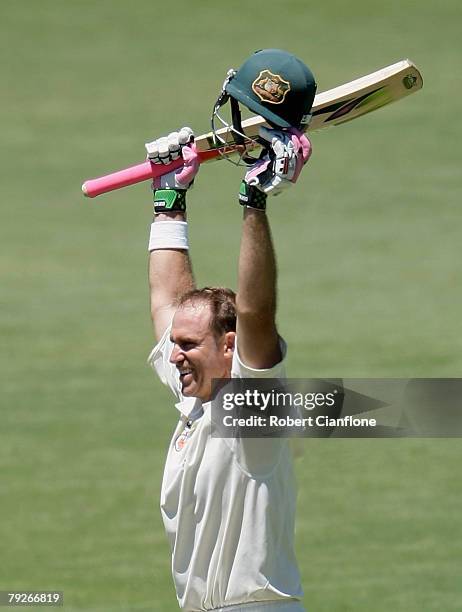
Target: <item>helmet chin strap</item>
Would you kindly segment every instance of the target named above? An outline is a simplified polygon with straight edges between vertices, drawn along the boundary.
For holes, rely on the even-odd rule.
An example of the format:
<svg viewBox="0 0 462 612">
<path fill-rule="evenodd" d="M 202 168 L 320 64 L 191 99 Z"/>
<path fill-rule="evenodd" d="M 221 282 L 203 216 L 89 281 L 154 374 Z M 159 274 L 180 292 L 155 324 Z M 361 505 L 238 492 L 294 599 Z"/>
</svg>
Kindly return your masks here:
<svg viewBox="0 0 462 612">
<path fill-rule="evenodd" d="M 231 96 L 230 98 L 231 112 L 232 122 L 235 135 L 236 144 L 240 145 L 245 146 L 245 139 L 243 135 L 242 121 L 240 108 L 239 103 L 236 99 Z M 256 161 L 253 157 L 249 155 L 245 152 L 241 158 L 244 162 L 244 163 L 252 165 Z"/>
<path fill-rule="evenodd" d="M 235 137 L 236 143 L 240 145 L 244 145 L 244 139 L 242 135 L 243 131 L 242 124 L 241 113 L 238 101 L 234 98 L 230 96 L 230 101 L 232 122 L 235 133 Z"/>
<path fill-rule="evenodd" d="M 212 130 L 215 143 L 218 147 L 227 145 L 217 134 L 214 121 L 215 117 L 233 133 L 234 140 L 236 144 L 243 147 L 244 151 L 237 165 L 242 161 L 247 165 L 253 165 L 257 160 L 253 157 L 247 154 L 245 150 L 246 144 L 250 141 L 260 145 L 258 141 L 246 137 L 243 131 L 240 107 L 238 101 L 227 93 L 225 88 L 236 73 L 235 69 L 230 69 L 223 84 L 221 92 L 214 106 L 212 117 Z M 229 101 L 230 102 L 232 126 L 227 123 L 219 114 L 219 109 Z M 226 157 L 224 158 L 232 163 L 236 163 Z"/>
</svg>

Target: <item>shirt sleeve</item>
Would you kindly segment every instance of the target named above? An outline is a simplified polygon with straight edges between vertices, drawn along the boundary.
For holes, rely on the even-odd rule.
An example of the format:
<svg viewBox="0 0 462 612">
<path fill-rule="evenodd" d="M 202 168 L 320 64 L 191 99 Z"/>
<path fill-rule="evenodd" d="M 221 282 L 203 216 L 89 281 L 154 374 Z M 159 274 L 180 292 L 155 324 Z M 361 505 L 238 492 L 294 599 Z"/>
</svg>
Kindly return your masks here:
<svg viewBox="0 0 462 612">
<path fill-rule="evenodd" d="M 233 357 L 231 373 L 232 378 L 286 378 L 285 365 L 287 350 L 287 345 L 283 338 L 279 337 L 279 341 L 282 357 L 281 361 L 276 364 L 271 368 L 267 369 L 258 369 L 252 368 L 244 364 L 239 355 L 238 344 L 238 340 L 236 337 L 236 343 Z"/>
<path fill-rule="evenodd" d="M 158 343 L 153 349 L 148 357 L 147 362 L 157 374 L 164 385 L 168 386 L 178 399 L 182 399 L 180 382 L 177 368 L 169 361 L 174 345 L 170 340 L 171 328 L 170 324 L 164 334 Z"/>
<path fill-rule="evenodd" d="M 278 464 L 288 451 L 288 440 L 280 438 L 234 438 L 226 441 L 230 446 L 241 469 L 252 478 L 261 479 L 270 478 Z M 237 339 L 233 357 L 231 378 L 268 378 L 281 379 L 286 378 L 285 364 L 287 351 L 287 346 L 284 340 L 279 336 L 279 341 L 282 357 L 281 361 L 276 364 L 271 368 L 265 369 L 255 369 L 244 364 L 239 355 Z"/>
</svg>

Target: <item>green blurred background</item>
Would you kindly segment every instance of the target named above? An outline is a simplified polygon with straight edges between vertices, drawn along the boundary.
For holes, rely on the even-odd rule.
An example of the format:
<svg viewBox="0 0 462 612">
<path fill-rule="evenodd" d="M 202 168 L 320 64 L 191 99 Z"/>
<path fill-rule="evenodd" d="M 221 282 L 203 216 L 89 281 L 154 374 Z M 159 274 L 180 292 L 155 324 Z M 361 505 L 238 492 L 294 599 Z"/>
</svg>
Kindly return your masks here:
<svg viewBox="0 0 462 612">
<path fill-rule="evenodd" d="M 313 134 L 314 156 L 297 187 L 270 207 L 279 261 L 279 327 L 290 344 L 289 371 L 293 377 L 460 377 L 462 362 L 460 326 L 461 140 L 460 28 L 462 9 L 459 0 L 405 0 L 314 3 L 292 0 L 283 2 L 141 1 L 4 0 L 0 5 L 0 42 L 2 55 L 1 146 L 2 189 L 1 254 L 0 589 L 63 589 L 68 611 L 177 610 L 158 504 L 163 459 L 176 417 L 171 399 L 144 363 L 153 342 L 148 307 L 146 248 L 151 209 L 148 183 L 86 201 L 80 193 L 81 181 L 143 160 L 144 142 L 186 124 L 200 133 L 208 129 L 208 117 L 228 67 L 237 67 L 253 50 L 266 47 L 287 48 L 313 67 L 321 91 L 410 56 L 424 73 L 424 91 L 348 125 Z M 300 489 L 296 538 L 308 610 L 328 612 L 453 611 L 462 609 L 460 440 L 306 440 L 305 455 L 297 466 Z M 235 198 L 242 172 L 228 163 L 205 165 L 189 198 L 192 250 L 198 283 L 235 285 L 241 214 Z"/>
</svg>

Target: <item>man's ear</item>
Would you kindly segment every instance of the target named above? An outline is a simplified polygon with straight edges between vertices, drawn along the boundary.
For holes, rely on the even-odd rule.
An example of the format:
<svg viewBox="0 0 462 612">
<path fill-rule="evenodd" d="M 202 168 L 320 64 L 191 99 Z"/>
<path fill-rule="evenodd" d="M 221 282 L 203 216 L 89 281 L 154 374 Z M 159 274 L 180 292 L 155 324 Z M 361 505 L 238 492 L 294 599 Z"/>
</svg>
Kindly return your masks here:
<svg viewBox="0 0 462 612">
<path fill-rule="evenodd" d="M 235 345 L 235 343 L 236 333 L 232 331 L 225 333 L 224 340 L 224 352 L 225 356 L 230 355 L 231 357 L 234 351 Z"/>
</svg>

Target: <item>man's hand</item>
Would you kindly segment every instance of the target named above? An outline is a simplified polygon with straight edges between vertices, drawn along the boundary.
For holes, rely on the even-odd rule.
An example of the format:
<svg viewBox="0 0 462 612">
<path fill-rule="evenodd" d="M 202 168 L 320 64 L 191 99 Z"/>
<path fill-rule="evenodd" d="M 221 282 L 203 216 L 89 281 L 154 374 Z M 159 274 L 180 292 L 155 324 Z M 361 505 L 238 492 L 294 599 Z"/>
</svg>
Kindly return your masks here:
<svg viewBox="0 0 462 612">
<path fill-rule="evenodd" d="M 173 132 L 167 136 L 145 144 L 148 159 L 153 163 L 167 165 L 182 156 L 185 164 L 178 170 L 173 171 L 155 179 L 152 184 L 154 195 L 154 214 L 181 212 L 186 212 L 186 192 L 192 185 L 200 166 L 197 152 L 194 145 L 194 134 L 190 127 L 183 127 L 177 132 Z"/>
<path fill-rule="evenodd" d="M 199 163 L 197 153 L 193 143 L 194 139 L 194 134 L 190 127 L 183 127 L 177 132 L 173 132 L 166 137 L 163 137 L 145 144 L 148 159 L 154 163 L 167 165 L 182 156 L 184 160 L 184 166 L 179 170 L 169 173 L 154 180 L 153 189 L 170 189 L 187 190 L 192 184 L 199 169 Z"/>
<path fill-rule="evenodd" d="M 277 195 L 296 182 L 303 167 L 310 157 L 312 149 L 310 141 L 303 133 L 293 128 L 286 131 L 271 129 L 263 127 L 259 130 L 260 136 L 269 143 L 268 151 L 245 175 L 239 196 L 240 204 L 257 207 L 264 210 L 265 195 Z"/>
</svg>

